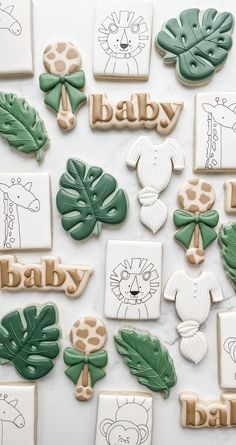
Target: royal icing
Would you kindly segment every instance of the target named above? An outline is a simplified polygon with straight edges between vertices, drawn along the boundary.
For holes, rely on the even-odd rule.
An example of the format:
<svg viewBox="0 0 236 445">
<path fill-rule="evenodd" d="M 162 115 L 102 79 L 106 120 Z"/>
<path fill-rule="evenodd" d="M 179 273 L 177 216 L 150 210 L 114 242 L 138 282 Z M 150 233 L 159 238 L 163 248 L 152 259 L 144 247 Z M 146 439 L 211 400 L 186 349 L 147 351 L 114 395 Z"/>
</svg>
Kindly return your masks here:
<svg viewBox="0 0 236 445">
<path fill-rule="evenodd" d="M 29 380 L 36 380 L 41 378 L 48 374 L 53 369 L 54 365 L 53 360 L 59 355 L 59 347 L 58 340 L 60 335 L 60 331 L 57 325 L 57 312 L 56 307 L 52 304 L 46 304 L 41 306 L 28 306 L 21 310 L 16 310 L 9 313 L 2 318 L 0 322 L 0 336 L 1 340 L 0 351 L 0 364 L 4 365 L 11 362 L 20 376 Z"/>
<path fill-rule="evenodd" d="M 159 198 L 160 193 L 166 188 L 171 178 L 172 170 L 183 170 L 185 165 L 184 157 L 180 148 L 175 139 L 168 139 L 163 143 L 159 145 L 153 145 L 148 137 L 141 137 L 135 142 L 130 151 L 126 160 L 127 165 L 137 169 L 137 174 L 140 184 L 143 188 L 138 195 L 138 199 L 141 205 L 140 218 L 143 224 L 147 226 L 155 234 L 165 223 L 167 216 L 167 208 Z"/>
<path fill-rule="evenodd" d="M 7 77 L 16 76 L 23 77 L 33 75 L 34 71 L 33 62 L 33 27 L 32 0 L 21 0 L 20 2 L 16 0 L 12 0 L 8 2 L 4 0 L 0 6 L 0 38 L 1 42 L 0 71 L 0 77 Z"/>
<path fill-rule="evenodd" d="M 236 171 L 236 155 L 232 148 L 235 144 L 236 140 L 236 93 L 216 92 L 218 93 L 201 93 L 196 95 L 195 124 L 195 142 L 194 165 L 194 171 L 198 172 L 207 173 Z"/>
<path fill-rule="evenodd" d="M 157 319 L 160 315 L 160 301 L 162 277 L 162 244 L 157 242 L 131 241 L 108 241 L 106 259 L 106 276 L 105 299 L 105 316 L 109 318 L 121 319 L 140 320 Z"/>
<path fill-rule="evenodd" d="M 50 175 L 47 173 L 0 173 L 0 250 L 22 250 L 45 249 L 51 249 L 52 245 L 51 212 L 51 186 Z"/>
<path fill-rule="evenodd" d="M 213 400 L 207 401 L 201 400 L 197 394 L 192 392 L 184 392 L 180 394 L 181 408 L 181 424 L 183 427 L 194 428 L 199 429 L 197 428 L 236 427 L 236 396 L 235 392 L 223 392 L 220 397 L 220 400 Z"/>
<path fill-rule="evenodd" d="M 230 223 L 222 225 L 219 232 L 219 238 L 218 238 L 221 251 L 222 260 L 224 269 L 228 278 L 232 284 L 235 289 L 236 287 L 236 254 L 235 250 L 236 238 L 236 222 L 230 222 Z"/>
<path fill-rule="evenodd" d="M 168 398 L 170 393 L 170 388 L 176 384 L 177 379 L 174 366 L 173 361 L 169 354 L 167 349 L 163 346 L 158 338 L 153 336 L 147 332 L 141 331 L 135 328 L 128 327 L 126 328 L 121 328 L 118 333 L 114 338 L 116 348 L 119 354 L 124 357 L 124 363 L 128 366 L 131 373 L 132 374 L 137 377 L 138 382 L 155 392 L 160 392 L 163 398 Z"/>
<path fill-rule="evenodd" d="M 228 12 L 219 12 L 213 8 L 202 11 L 196 8 L 185 9 L 177 18 L 171 18 L 163 25 L 162 30 L 156 35 L 156 46 L 163 59 L 166 64 L 175 64 L 175 69 L 178 80 L 184 84 L 193 86 L 202 85 L 208 82 L 214 76 L 215 72 L 221 68 L 227 59 L 228 54 L 232 46 L 232 34 L 234 26 L 234 18 L 232 14 Z"/>
<path fill-rule="evenodd" d="M 196 277 L 189 276 L 183 271 L 177 271 L 171 276 L 166 285 L 164 292 L 164 298 L 171 301 L 175 301 L 176 311 L 181 321 L 177 326 L 177 331 L 180 337 L 180 352 L 185 358 L 197 364 L 203 359 L 207 351 L 207 342 L 205 334 L 200 331 L 200 327 L 206 320 L 209 314 L 212 301 L 214 304 L 223 300 L 222 290 L 219 283 L 212 272 L 205 271 Z"/>
<path fill-rule="evenodd" d="M 224 182 L 225 194 L 225 212 L 230 214 L 235 214 L 236 212 L 236 181 L 234 178 L 230 178 L 232 179 L 229 179 Z"/>
<path fill-rule="evenodd" d="M 87 99 L 85 95 L 82 91 L 85 85 L 85 77 L 84 72 L 80 70 L 81 62 L 81 56 L 77 48 L 71 42 L 57 42 L 48 46 L 44 52 L 43 60 L 47 73 L 41 75 L 39 79 L 41 89 L 46 95 L 44 100 L 45 104 L 55 111 L 57 114 L 57 123 L 60 128 L 67 131 L 73 129 L 77 123 L 76 113 L 81 105 L 86 102 Z"/>
<path fill-rule="evenodd" d="M 126 217 L 128 209 L 128 200 L 125 191 L 117 188 L 117 182 L 115 178 L 109 174 L 105 173 L 102 168 L 95 166 L 89 166 L 82 161 L 77 159 L 69 159 L 67 163 L 67 171 L 61 176 L 60 183 L 60 190 L 57 195 L 57 207 L 62 216 L 61 220 L 63 228 L 70 233 L 71 237 L 78 241 L 86 238 L 92 234 L 98 236 L 101 232 L 103 223 L 113 225 L 122 223 Z"/>
<path fill-rule="evenodd" d="M 51 256 L 44 256 L 41 260 L 41 264 L 36 264 L 32 263 L 25 265 L 17 262 L 16 256 L 8 255 L 0 255 L 0 289 L 10 291 L 26 290 L 31 291 L 36 289 L 38 291 L 59 291 L 64 292 L 69 298 L 78 298 L 85 288 L 93 270 L 90 266 L 80 265 L 68 265 L 60 264 L 60 260 L 59 257 Z"/>
<path fill-rule="evenodd" d="M 65 372 L 68 378 L 70 378 L 76 386 L 74 394 L 77 399 L 81 401 L 87 401 L 91 399 L 93 395 L 93 387 L 95 383 L 106 375 L 105 371 L 103 369 L 107 364 L 107 352 L 102 349 L 106 341 L 107 336 L 107 332 L 103 322 L 93 317 L 85 317 L 75 322 L 71 330 L 70 337 L 73 348 L 67 347 L 64 352 L 64 362 L 68 367 Z"/>
<path fill-rule="evenodd" d="M 236 339 L 235 330 L 236 314 L 236 310 L 229 310 L 231 311 L 219 312 L 217 315 L 217 333 L 218 349 L 217 347 L 218 355 L 218 369 L 219 383 L 221 388 L 226 389 L 236 389 Z"/>
<path fill-rule="evenodd" d="M 97 93 L 90 95 L 90 124 L 92 128 L 104 129 L 106 130 L 113 127 L 118 128 L 138 128 L 142 127 L 151 129 L 155 128 L 158 133 L 163 134 L 168 134 L 173 131 L 176 125 L 183 107 L 183 102 L 179 101 L 168 102 L 162 101 L 157 102 L 150 99 L 148 93 L 138 93 L 132 94 L 130 100 L 124 100 L 116 101 L 108 99 L 106 95 Z"/>
<path fill-rule="evenodd" d="M 95 78 L 126 79 L 135 79 L 140 80 L 149 78 L 149 70 L 152 27 L 152 2 L 148 0 L 146 1 L 124 0 L 120 1 L 114 0 L 98 0 L 96 9 L 93 66 L 93 70 Z"/>
<path fill-rule="evenodd" d="M 215 201 L 215 193 L 213 187 L 207 182 L 197 178 L 193 178 L 183 185 L 178 192 L 177 196 L 179 205 L 182 209 L 174 211 L 173 220 L 176 226 L 179 230 L 175 233 L 175 238 L 186 250 L 186 258 L 189 263 L 193 265 L 198 265 L 205 261 L 205 249 L 217 238 L 217 234 L 213 228 L 218 224 L 219 218 L 219 213 L 215 210 L 211 210 Z"/>
<path fill-rule="evenodd" d="M 37 388 L 36 383 L 26 382 L 16 382 L 12 383 L 6 382 L 2 382 L 0 385 L 0 431 L 1 445 L 15 444 L 36 445 L 37 427 Z"/>
<path fill-rule="evenodd" d="M 143 443 L 146 445 L 151 445 L 152 441 L 153 409 L 153 397 L 150 393 L 140 392 L 134 392 L 125 391 L 121 392 L 103 392 L 99 394 L 97 416 L 97 423 L 95 445 L 113 445 L 119 443 L 126 443 L 132 445 L 139 445 Z"/>
</svg>

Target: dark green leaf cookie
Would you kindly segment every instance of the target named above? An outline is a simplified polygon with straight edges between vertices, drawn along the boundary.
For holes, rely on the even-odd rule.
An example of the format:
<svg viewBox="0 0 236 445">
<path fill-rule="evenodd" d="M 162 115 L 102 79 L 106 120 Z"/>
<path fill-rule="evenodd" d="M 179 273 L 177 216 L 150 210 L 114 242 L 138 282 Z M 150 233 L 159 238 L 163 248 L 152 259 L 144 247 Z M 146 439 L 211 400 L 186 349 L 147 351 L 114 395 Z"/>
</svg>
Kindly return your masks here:
<svg viewBox="0 0 236 445">
<path fill-rule="evenodd" d="M 221 226 L 219 233 L 219 237 L 218 238 L 222 256 L 223 264 L 226 274 L 234 287 L 236 289 L 236 222 L 232 222 Z"/>
</svg>

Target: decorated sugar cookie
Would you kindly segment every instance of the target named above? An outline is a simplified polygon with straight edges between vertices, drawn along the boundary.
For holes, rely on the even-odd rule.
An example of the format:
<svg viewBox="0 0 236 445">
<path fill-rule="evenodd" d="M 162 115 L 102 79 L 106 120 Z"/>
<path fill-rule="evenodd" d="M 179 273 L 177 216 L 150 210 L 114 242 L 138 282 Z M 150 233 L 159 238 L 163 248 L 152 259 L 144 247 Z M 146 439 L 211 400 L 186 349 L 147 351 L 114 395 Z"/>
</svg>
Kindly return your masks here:
<svg viewBox="0 0 236 445">
<path fill-rule="evenodd" d="M 103 223 L 113 225 L 122 223 L 126 217 L 128 209 L 128 200 L 125 191 L 117 188 L 117 181 L 112 175 L 105 173 L 102 168 L 95 166 L 89 166 L 79 159 L 69 159 L 67 163 L 67 171 L 61 176 L 60 183 L 60 190 L 57 195 L 57 207 L 62 216 L 61 222 L 64 229 L 69 232 L 72 238 L 76 240 L 82 240 L 93 234 L 97 236 L 101 233 Z"/>
<path fill-rule="evenodd" d="M 124 363 L 129 367 L 131 374 L 137 377 L 138 382 L 154 392 L 160 392 L 163 398 L 168 398 L 170 393 L 170 388 L 176 384 L 177 379 L 173 362 L 169 354 L 167 349 L 163 346 L 158 338 L 153 336 L 147 332 L 141 331 L 135 328 L 122 328 L 114 338 L 117 351 L 124 357 Z"/>
<path fill-rule="evenodd" d="M 173 220 L 175 224 L 179 229 L 175 234 L 175 239 L 186 248 L 186 258 L 189 263 L 193 265 L 198 265 L 204 262 L 205 256 L 205 250 L 217 237 L 214 227 L 218 224 L 219 218 L 219 213 L 215 210 L 211 210 L 215 201 L 215 193 L 213 187 L 207 182 L 197 178 L 193 178 L 183 185 L 178 192 L 177 197 L 181 210 L 176 210 L 173 215 Z"/>
<path fill-rule="evenodd" d="M 225 63 L 232 45 L 232 34 L 234 26 L 234 16 L 229 12 L 219 12 L 213 8 L 202 11 L 196 8 L 193 8 L 182 11 L 179 17 L 170 19 L 163 25 L 162 30 L 156 35 L 156 48 L 163 57 L 166 64 L 174 63 L 177 77 L 183 84 L 193 86 L 203 85 L 209 81 L 214 75 Z"/>
<path fill-rule="evenodd" d="M 224 182 L 225 196 L 225 201 L 224 199 L 225 205 L 225 212 L 231 214 L 236 214 L 236 179 L 234 178 L 230 178 L 232 179 L 229 179 Z"/>
<path fill-rule="evenodd" d="M 77 123 L 76 113 L 81 105 L 86 102 L 87 99 L 85 95 L 82 91 L 85 85 L 85 77 L 84 72 L 80 70 L 81 62 L 81 55 L 77 48 L 71 42 L 59 42 L 50 45 L 45 49 L 43 59 L 44 65 L 48 73 L 42 74 L 39 80 L 41 89 L 46 95 L 44 100 L 45 104 L 54 110 L 57 114 L 57 122 L 60 128 L 67 131 L 73 129 Z"/>
<path fill-rule="evenodd" d="M 176 140 L 170 138 L 160 145 L 153 145 L 148 137 L 141 137 L 135 142 L 130 151 L 126 162 L 128 166 L 136 168 L 139 181 L 143 188 L 138 195 L 138 199 L 141 205 L 140 218 L 143 224 L 147 226 L 155 234 L 165 223 L 167 216 L 167 208 L 159 198 L 160 193 L 166 188 L 171 178 L 172 170 L 183 170 L 185 162 L 183 154 Z"/>
<path fill-rule="evenodd" d="M 175 301 L 176 311 L 181 321 L 177 326 L 177 330 L 180 337 L 180 351 L 183 356 L 195 364 L 198 364 L 204 357 L 208 348 L 206 336 L 200 329 L 201 325 L 205 322 L 209 314 L 212 303 L 217 303 L 223 300 L 221 287 L 213 272 L 205 271 L 194 277 L 187 275 L 185 271 L 177 271 L 169 278 L 164 291 L 164 298 L 171 301 Z"/>
<path fill-rule="evenodd" d="M 11 362 L 20 376 L 29 380 L 36 380 L 43 377 L 49 373 L 55 365 L 53 361 L 59 353 L 59 349 L 58 340 L 60 335 L 60 331 L 57 325 L 57 312 L 56 307 L 52 304 L 47 304 L 40 306 L 29 306 L 21 310 L 16 310 L 9 313 L 2 318 L 0 324 L 0 364 L 2 365 Z"/>
<path fill-rule="evenodd" d="M 99 393 L 97 416 L 97 423 L 95 445 L 113 445 L 120 444 L 139 445 L 143 443 L 146 445 L 152 445 L 153 407 L 153 398 L 152 393 L 123 391 L 121 392 L 107 392 Z"/>
<path fill-rule="evenodd" d="M 92 317 L 85 317 L 75 322 L 71 330 L 70 338 L 73 348 L 66 348 L 64 352 L 64 362 L 68 367 L 64 373 L 75 383 L 75 397 L 81 401 L 87 401 L 91 399 L 93 395 L 93 387 L 95 383 L 106 375 L 105 371 L 103 369 L 107 364 L 107 352 L 102 349 L 106 341 L 107 335 L 106 329 L 102 321 Z"/>
<path fill-rule="evenodd" d="M 44 124 L 35 108 L 28 104 L 26 100 L 15 95 L 16 94 L 0 92 L 0 136 L 8 142 L 10 146 L 11 146 L 20 152 L 27 154 L 33 154 L 39 163 L 44 160 L 45 152 L 49 145 L 49 139 Z"/>
<path fill-rule="evenodd" d="M 236 239 L 236 222 L 230 222 L 227 224 L 223 224 L 220 228 L 219 234 L 219 238 L 218 238 L 221 251 L 223 266 L 227 276 L 230 281 L 236 290 L 236 253 L 235 249 Z"/>
<path fill-rule="evenodd" d="M 230 309 L 231 310 L 219 312 L 217 315 L 217 341 L 218 345 L 217 349 L 218 357 L 218 372 L 219 384 L 221 388 L 225 389 L 229 389 L 236 390 L 236 335 L 235 331 L 236 319 L 236 310 Z"/>
</svg>

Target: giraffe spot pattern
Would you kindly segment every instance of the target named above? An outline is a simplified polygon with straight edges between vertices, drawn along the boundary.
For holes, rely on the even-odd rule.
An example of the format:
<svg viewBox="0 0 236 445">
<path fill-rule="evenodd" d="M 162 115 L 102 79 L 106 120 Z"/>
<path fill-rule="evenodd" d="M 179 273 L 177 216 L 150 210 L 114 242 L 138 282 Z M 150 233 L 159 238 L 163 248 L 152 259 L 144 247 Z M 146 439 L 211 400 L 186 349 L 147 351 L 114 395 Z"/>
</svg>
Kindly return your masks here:
<svg viewBox="0 0 236 445">
<path fill-rule="evenodd" d="M 104 336 L 106 335 L 106 331 L 105 327 L 101 326 L 97 328 L 96 331 L 97 334 L 103 337 Z"/>
<path fill-rule="evenodd" d="M 199 199 L 201 203 L 205 204 L 209 202 L 210 201 L 210 197 L 204 194 L 201 194 Z"/>
<path fill-rule="evenodd" d="M 96 337 L 91 337 L 93 338 L 89 338 L 88 341 L 89 344 L 97 346 L 95 345 L 98 345 L 100 343 L 100 339 Z"/>
<path fill-rule="evenodd" d="M 76 346 L 78 350 L 85 351 L 86 345 L 82 340 L 77 340 L 76 342 Z"/>
<path fill-rule="evenodd" d="M 54 65 L 57 72 L 62 73 L 64 70 L 65 72 L 66 66 L 66 65 L 64 61 L 62 60 L 58 60 L 54 62 Z"/>
<path fill-rule="evenodd" d="M 89 333 L 87 329 L 78 329 L 76 333 L 76 335 L 79 335 L 77 336 L 82 338 L 85 339 L 88 337 Z"/>
<path fill-rule="evenodd" d="M 97 326 L 96 325 L 97 321 L 96 319 L 92 319 L 91 317 L 91 319 L 87 318 L 85 320 L 85 324 L 86 324 L 91 327 Z"/>
<path fill-rule="evenodd" d="M 191 189 L 187 189 L 186 192 L 187 196 L 189 200 L 194 200 L 196 197 L 196 193 L 195 191 Z"/>
<path fill-rule="evenodd" d="M 71 59 L 75 58 L 79 56 L 78 52 L 75 48 L 71 48 L 67 51 L 66 55 L 67 59 Z"/>
</svg>

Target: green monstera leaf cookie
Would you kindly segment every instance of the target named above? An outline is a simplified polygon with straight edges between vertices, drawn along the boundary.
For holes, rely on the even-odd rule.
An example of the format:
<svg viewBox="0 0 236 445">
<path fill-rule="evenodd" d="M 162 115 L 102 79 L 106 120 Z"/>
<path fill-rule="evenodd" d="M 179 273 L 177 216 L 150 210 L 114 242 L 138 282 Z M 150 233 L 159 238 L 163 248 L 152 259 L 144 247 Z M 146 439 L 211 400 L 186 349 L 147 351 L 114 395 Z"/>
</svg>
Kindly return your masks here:
<svg viewBox="0 0 236 445">
<path fill-rule="evenodd" d="M 60 190 L 57 195 L 57 207 L 62 216 L 62 225 L 64 229 L 70 233 L 71 237 L 77 240 L 83 240 L 92 234 L 99 235 L 101 231 L 102 223 L 114 225 L 122 222 L 125 218 L 127 214 L 128 204 L 126 193 L 121 189 L 117 189 L 117 182 L 115 178 L 109 174 L 105 173 L 100 167 L 92 166 L 87 166 L 83 161 L 75 159 L 69 159 L 67 163 L 67 172 L 63 174 L 60 180 Z"/>
<path fill-rule="evenodd" d="M 231 282 L 235 290 L 236 288 L 236 222 L 230 222 L 230 223 L 222 225 L 219 232 L 219 237 L 218 237 L 224 269 L 228 278 Z"/>
<path fill-rule="evenodd" d="M 211 79 L 215 72 L 221 68 L 226 60 L 229 52 L 232 46 L 232 39 L 231 35 L 234 27 L 234 18 L 232 14 L 228 12 L 219 13 L 216 9 L 208 9 L 204 11 L 194 8 L 183 11 L 178 18 L 171 18 L 163 27 L 161 31 L 157 34 L 156 41 L 157 50 L 164 56 L 165 64 L 176 63 L 176 73 L 179 80 L 183 83 L 189 85 L 194 85 L 205 84 Z"/>
</svg>

